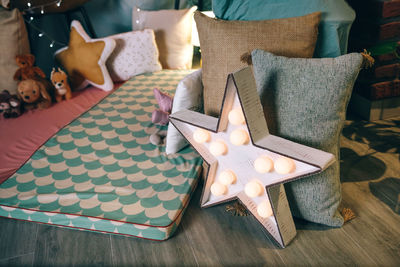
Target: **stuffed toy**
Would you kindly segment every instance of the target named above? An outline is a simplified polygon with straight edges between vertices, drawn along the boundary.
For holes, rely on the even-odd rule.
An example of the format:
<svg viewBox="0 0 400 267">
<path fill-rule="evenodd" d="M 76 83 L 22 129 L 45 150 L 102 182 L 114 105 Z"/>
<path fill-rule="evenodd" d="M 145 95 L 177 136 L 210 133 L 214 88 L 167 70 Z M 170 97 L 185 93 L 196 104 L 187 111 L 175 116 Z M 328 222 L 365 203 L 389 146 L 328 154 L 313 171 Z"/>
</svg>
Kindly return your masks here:
<svg viewBox="0 0 400 267">
<path fill-rule="evenodd" d="M 154 110 L 152 114 L 152 122 L 160 125 L 164 125 L 168 124 L 169 115 L 172 109 L 173 98 L 167 94 L 166 93 L 162 93 L 159 89 L 155 88 L 154 87 L 153 92 L 154 94 L 159 106 L 159 109 Z"/>
<path fill-rule="evenodd" d="M 16 96 L 18 95 L 10 95 L 8 91 L 4 90 L 0 95 L 0 113 L 3 113 L 3 117 L 6 118 L 15 118 L 20 116 L 23 112 L 23 106 L 21 100 Z"/>
<path fill-rule="evenodd" d="M 57 71 L 53 68 L 50 79 L 55 89 L 55 98 L 57 102 L 61 102 L 63 99 L 67 100 L 71 99 L 72 95 L 71 89 L 69 84 L 68 81 L 68 77 L 66 73 L 59 68 L 58 67 L 58 71 Z"/>
<path fill-rule="evenodd" d="M 152 114 L 152 122 L 160 125 L 164 125 L 168 124 L 169 116 L 172 110 L 173 98 L 169 95 L 160 91 L 159 89 L 155 88 L 154 87 L 153 92 L 154 94 L 158 104 L 159 105 L 159 109 L 154 110 Z M 150 142 L 155 145 L 159 145 L 162 141 L 162 138 L 165 137 L 165 134 L 160 134 L 157 130 L 157 132 L 150 135 Z"/>
<path fill-rule="evenodd" d="M 49 92 L 52 85 L 45 79 L 36 80 L 30 79 L 21 81 L 18 85 L 18 95 L 21 100 L 25 103 L 24 105 L 27 110 L 35 108 L 44 109 L 50 107 L 51 103 L 51 96 Z"/>
<path fill-rule="evenodd" d="M 0 114 L 3 114 L 4 117 L 4 113 L 10 108 L 9 105 L 8 101 L 11 95 L 10 94 L 8 90 L 3 90 L 0 94 Z"/>
<path fill-rule="evenodd" d="M 45 75 L 43 71 L 38 67 L 34 66 L 35 56 L 31 54 L 26 54 L 22 55 L 17 55 L 16 57 L 16 61 L 19 68 L 17 70 L 14 75 L 14 80 L 19 81 L 30 79 L 38 79 L 45 78 Z"/>
</svg>

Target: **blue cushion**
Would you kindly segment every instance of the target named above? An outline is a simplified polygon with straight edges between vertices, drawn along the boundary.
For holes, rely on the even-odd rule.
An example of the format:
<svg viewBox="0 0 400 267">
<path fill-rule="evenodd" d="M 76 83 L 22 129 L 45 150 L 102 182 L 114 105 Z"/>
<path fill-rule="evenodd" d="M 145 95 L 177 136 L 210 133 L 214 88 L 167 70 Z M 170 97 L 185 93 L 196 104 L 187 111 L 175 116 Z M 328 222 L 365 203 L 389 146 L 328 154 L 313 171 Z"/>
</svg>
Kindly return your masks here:
<svg viewBox="0 0 400 267">
<path fill-rule="evenodd" d="M 284 18 L 301 16 L 318 11 L 322 11 L 322 17 L 319 29 L 319 35 L 314 56 L 317 57 L 335 57 L 347 53 L 347 45 L 349 32 L 352 24 L 355 18 L 355 13 L 344 0 L 301 0 L 303 1 L 295 0 L 220 0 L 212 2 L 213 10 L 216 16 L 221 19 L 228 20 L 260 20 Z"/>
</svg>

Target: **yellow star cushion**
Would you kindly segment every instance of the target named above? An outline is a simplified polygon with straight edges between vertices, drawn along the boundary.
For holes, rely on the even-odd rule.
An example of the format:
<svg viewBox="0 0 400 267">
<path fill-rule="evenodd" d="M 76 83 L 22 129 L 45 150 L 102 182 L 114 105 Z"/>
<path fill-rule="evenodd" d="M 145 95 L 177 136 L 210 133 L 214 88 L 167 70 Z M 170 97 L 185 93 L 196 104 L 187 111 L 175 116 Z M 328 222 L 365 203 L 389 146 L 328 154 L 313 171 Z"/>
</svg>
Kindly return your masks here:
<svg viewBox="0 0 400 267">
<path fill-rule="evenodd" d="M 88 36 L 79 21 L 74 20 L 71 24 L 69 46 L 56 51 L 55 56 L 57 60 L 65 69 L 69 75 L 72 88 L 77 90 L 85 88 L 89 84 L 104 90 L 108 91 L 113 89 L 113 83 L 106 66 L 106 61 L 114 49 L 116 44 L 113 39 L 93 39 Z"/>
</svg>

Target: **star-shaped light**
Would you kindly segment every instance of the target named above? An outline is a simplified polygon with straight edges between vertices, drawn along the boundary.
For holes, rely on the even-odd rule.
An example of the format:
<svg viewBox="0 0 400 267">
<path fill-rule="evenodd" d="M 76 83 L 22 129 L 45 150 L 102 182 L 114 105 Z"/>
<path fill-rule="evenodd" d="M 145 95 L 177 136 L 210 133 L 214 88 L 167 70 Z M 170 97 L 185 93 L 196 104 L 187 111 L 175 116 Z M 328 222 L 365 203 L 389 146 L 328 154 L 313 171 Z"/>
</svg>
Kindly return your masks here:
<svg viewBox="0 0 400 267">
<path fill-rule="evenodd" d="M 65 69 L 70 77 L 73 89 L 82 89 L 89 84 L 106 91 L 109 91 L 113 89 L 113 83 L 106 66 L 106 62 L 116 46 L 115 40 L 111 38 L 93 39 L 86 33 L 79 21 L 74 20 L 71 24 L 70 38 L 68 47 L 62 48 L 55 52 L 55 57 Z"/>
<path fill-rule="evenodd" d="M 207 207 L 235 199 L 239 199 L 249 211 L 281 246 L 285 247 L 295 236 L 296 232 L 283 185 L 283 183 L 322 171 L 335 161 L 334 156 L 329 153 L 309 147 L 269 134 L 263 111 L 256 87 L 252 72 L 248 67 L 228 76 L 224 99 L 219 119 L 213 117 L 187 110 L 176 112 L 170 116 L 170 121 L 199 153 L 208 165 L 208 170 L 201 200 L 201 207 Z"/>
</svg>

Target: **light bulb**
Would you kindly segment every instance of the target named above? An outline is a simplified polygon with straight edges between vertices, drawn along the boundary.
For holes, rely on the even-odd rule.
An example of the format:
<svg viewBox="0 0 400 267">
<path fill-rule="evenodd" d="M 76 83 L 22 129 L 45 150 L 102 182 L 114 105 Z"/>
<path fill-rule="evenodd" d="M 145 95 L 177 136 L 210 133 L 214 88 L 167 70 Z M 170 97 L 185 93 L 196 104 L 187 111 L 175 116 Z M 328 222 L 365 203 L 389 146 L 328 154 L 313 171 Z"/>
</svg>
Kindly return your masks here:
<svg viewBox="0 0 400 267">
<path fill-rule="evenodd" d="M 42 32 L 41 32 L 37 35 L 40 37 L 41 37 L 45 34 Z"/>
<path fill-rule="evenodd" d="M 234 145 L 238 146 L 243 145 L 249 142 L 249 137 L 247 131 L 243 129 L 235 129 L 230 135 L 230 142 Z"/>
<path fill-rule="evenodd" d="M 241 107 L 240 107 L 233 109 L 229 112 L 228 117 L 229 122 L 234 125 L 240 125 L 245 123 L 245 120 Z"/>
<path fill-rule="evenodd" d="M 56 5 L 58 6 L 56 7 L 60 7 L 62 0 L 59 0 Z"/>
<path fill-rule="evenodd" d="M 221 183 L 227 186 L 235 183 L 237 178 L 234 172 L 230 170 L 225 170 L 219 174 L 218 179 Z"/>
<path fill-rule="evenodd" d="M 55 42 L 53 41 L 52 41 L 49 46 L 52 48 L 53 47 Z"/>
<path fill-rule="evenodd" d="M 210 139 L 210 135 L 209 131 L 202 129 L 196 129 L 193 134 L 193 138 L 197 143 L 201 143 L 208 142 Z"/>
<path fill-rule="evenodd" d="M 293 160 L 289 158 L 285 157 L 279 157 L 275 162 L 274 164 L 274 168 L 277 173 L 282 174 L 287 174 L 293 172 L 295 169 L 295 164 Z"/>
<path fill-rule="evenodd" d="M 258 203 L 257 209 L 257 213 L 263 218 L 266 218 L 272 216 L 273 214 L 273 212 L 271 206 L 269 202 L 265 200 L 266 201 L 262 201 L 259 205 Z"/>
<path fill-rule="evenodd" d="M 218 182 L 214 182 L 211 186 L 210 190 L 213 195 L 216 196 L 220 196 L 226 194 L 227 188 L 226 186 Z"/>
<path fill-rule="evenodd" d="M 44 14 L 44 9 L 42 5 L 40 13 L 43 14 Z"/>
<path fill-rule="evenodd" d="M 273 168 L 274 164 L 272 160 L 267 156 L 260 156 L 255 160 L 254 165 L 255 170 L 259 173 L 266 173 L 270 172 Z"/>
<path fill-rule="evenodd" d="M 29 0 L 27 3 L 28 8 L 29 7 L 31 7 L 31 4 Z"/>
<path fill-rule="evenodd" d="M 34 20 L 33 16 L 30 16 L 29 20 L 30 18 L 30 21 L 32 21 Z"/>
<path fill-rule="evenodd" d="M 223 155 L 227 153 L 227 147 L 225 143 L 221 140 L 217 140 L 217 141 L 211 143 L 209 149 L 211 154 L 215 156 L 218 156 Z"/>
<path fill-rule="evenodd" d="M 251 181 L 245 185 L 245 192 L 247 196 L 252 197 L 250 198 L 256 197 L 261 195 L 263 191 L 263 187 L 262 186 L 259 182 L 255 181 Z"/>
</svg>

